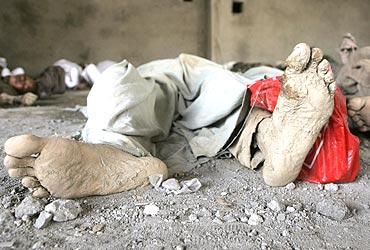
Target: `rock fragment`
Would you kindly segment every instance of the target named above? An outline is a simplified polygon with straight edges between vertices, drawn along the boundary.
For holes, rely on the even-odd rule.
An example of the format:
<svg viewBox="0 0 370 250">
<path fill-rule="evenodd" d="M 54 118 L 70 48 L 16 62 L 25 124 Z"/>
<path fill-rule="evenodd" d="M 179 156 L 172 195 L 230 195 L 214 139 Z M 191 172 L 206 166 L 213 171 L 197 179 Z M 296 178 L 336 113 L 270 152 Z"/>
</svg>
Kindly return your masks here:
<svg viewBox="0 0 370 250">
<path fill-rule="evenodd" d="M 148 204 L 150 205 L 146 205 L 144 208 L 143 214 L 144 213 L 146 215 L 155 216 L 159 211 L 159 207 L 154 204 Z"/>
<path fill-rule="evenodd" d="M 168 179 L 162 183 L 162 187 L 168 190 L 172 191 L 176 190 L 180 190 L 181 188 L 181 187 L 178 180 L 174 178 L 169 178 L 171 179 Z"/>
<path fill-rule="evenodd" d="M 8 208 L 12 206 L 12 196 L 4 196 L 2 199 L 2 204 L 4 208 Z"/>
<path fill-rule="evenodd" d="M 285 205 L 279 201 L 275 199 L 271 200 L 268 204 L 267 202 L 267 207 L 276 212 L 279 212 L 285 209 Z"/>
<path fill-rule="evenodd" d="M 189 221 L 192 222 L 199 220 L 198 219 L 196 215 L 194 214 L 190 214 L 189 217 Z"/>
<path fill-rule="evenodd" d="M 241 222 L 246 223 L 248 222 L 248 217 L 241 217 L 240 220 Z"/>
<path fill-rule="evenodd" d="M 0 228 L 5 229 L 3 228 L 11 227 L 14 223 L 14 218 L 12 214 L 9 210 L 4 210 L 0 212 Z"/>
<path fill-rule="evenodd" d="M 218 224 L 223 224 L 223 222 L 219 217 L 218 219 L 217 217 L 213 219 L 213 223 L 214 222 Z"/>
<path fill-rule="evenodd" d="M 46 227 L 51 223 L 53 216 L 51 213 L 44 211 L 42 211 L 39 216 L 36 220 L 34 224 L 34 227 L 38 229 L 42 229 Z"/>
<path fill-rule="evenodd" d="M 290 190 L 294 190 L 296 186 L 293 182 L 290 183 L 285 186 L 286 189 Z"/>
<path fill-rule="evenodd" d="M 225 216 L 224 215 L 223 220 L 228 223 L 236 222 L 237 221 L 235 217 L 232 215 L 229 214 Z"/>
<path fill-rule="evenodd" d="M 277 215 L 277 220 L 281 222 L 284 221 L 285 221 L 286 217 L 286 215 L 282 213 L 281 213 Z"/>
<path fill-rule="evenodd" d="M 325 191 L 326 190 L 329 191 L 334 192 L 338 191 L 339 188 L 337 184 L 331 183 L 327 184 L 324 186 Z"/>
<path fill-rule="evenodd" d="M 254 226 L 261 224 L 263 222 L 263 218 L 260 215 L 253 213 L 248 220 L 248 224 Z"/>
<path fill-rule="evenodd" d="M 92 228 L 92 232 L 95 233 L 101 232 L 105 227 L 105 225 L 100 223 L 99 224 L 95 224 Z"/>
<path fill-rule="evenodd" d="M 44 203 L 42 200 L 38 199 L 28 196 L 16 207 L 15 212 L 15 217 L 17 218 L 21 218 L 26 215 L 27 216 L 33 216 L 37 214 L 43 210 L 45 204 Z"/>
<path fill-rule="evenodd" d="M 346 218 L 349 213 L 350 213 L 348 208 L 345 203 L 341 200 L 333 199 L 330 198 L 317 203 L 316 208 L 316 212 L 318 213 L 334 220 L 340 221 Z"/>
<path fill-rule="evenodd" d="M 53 220 L 59 222 L 65 221 L 72 220 L 78 217 L 78 216 L 82 211 L 82 209 L 80 205 L 77 201 L 71 200 L 66 200 L 58 199 L 60 200 L 56 200 L 49 204 L 45 206 L 45 211 L 51 213 L 53 216 Z"/>
<path fill-rule="evenodd" d="M 296 209 L 294 207 L 290 206 L 289 205 L 286 209 L 286 212 L 291 213 L 296 211 Z"/>
<path fill-rule="evenodd" d="M 39 241 L 35 243 L 34 243 L 31 249 L 35 249 L 35 250 L 44 248 L 44 242 L 40 241 Z"/>
</svg>

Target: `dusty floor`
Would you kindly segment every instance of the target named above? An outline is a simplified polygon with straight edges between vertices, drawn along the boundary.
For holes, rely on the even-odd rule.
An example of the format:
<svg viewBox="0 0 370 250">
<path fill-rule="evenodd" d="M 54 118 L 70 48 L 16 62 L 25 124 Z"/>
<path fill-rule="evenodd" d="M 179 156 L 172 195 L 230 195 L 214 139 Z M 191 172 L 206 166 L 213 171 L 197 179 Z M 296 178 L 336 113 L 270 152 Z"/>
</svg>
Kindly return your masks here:
<svg viewBox="0 0 370 250">
<path fill-rule="evenodd" d="M 197 193 L 177 195 L 166 195 L 148 187 L 124 193 L 101 197 L 92 197 L 79 200 L 84 209 L 83 214 L 73 221 L 53 223 L 45 229 L 38 230 L 32 226 L 33 222 L 9 221 L 8 227 L 0 228 L 0 247 L 12 249 L 37 249 L 41 248 L 72 249 L 369 249 L 370 239 L 370 168 L 369 139 L 363 138 L 361 147 L 362 169 L 359 177 L 355 183 L 339 184 L 339 191 L 327 191 L 315 184 L 296 182 L 295 189 L 266 187 L 258 173 L 246 169 L 233 159 L 219 160 L 215 159 L 202 164 L 198 162 L 190 162 L 186 168 L 190 170 L 178 179 L 188 179 L 197 177 L 203 185 Z M 7 109 L 0 110 L 0 148 L 1 152 L 0 179 L 0 201 L 11 198 L 12 204 L 8 209 L 13 212 L 18 203 L 27 195 L 28 191 L 21 187 L 18 180 L 9 179 L 2 163 L 4 155 L 3 146 L 6 139 L 14 135 L 32 133 L 42 136 L 69 136 L 82 128 L 85 119 L 80 113 L 64 110 L 65 107 L 73 107 L 77 104 L 84 105 L 86 92 L 70 93 L 63 97 L 57 97 L 50 101 L 40 103 L 38 107 Z M 335 221 L 317 213 L 315 204 L 332 197 L 343 200 L 351 211 L 351 216 L 341 221 Z M 290 211 L 272 212 L 266 205 L 274 198 L 291 207 Z M 156 216 L 144 216 L 143 206 L 151 203 L 157 205 L 160 210 Z M 263 217 L 263 222 L 256 226 L 249 225 L 245 220 L 252 213 L 256 213 Z M 104 230 L 94 234 L 91 229 L 95 224 L 104 224 Z M 0 213 L 6 209 L 0 204 Z"/>
</svg>

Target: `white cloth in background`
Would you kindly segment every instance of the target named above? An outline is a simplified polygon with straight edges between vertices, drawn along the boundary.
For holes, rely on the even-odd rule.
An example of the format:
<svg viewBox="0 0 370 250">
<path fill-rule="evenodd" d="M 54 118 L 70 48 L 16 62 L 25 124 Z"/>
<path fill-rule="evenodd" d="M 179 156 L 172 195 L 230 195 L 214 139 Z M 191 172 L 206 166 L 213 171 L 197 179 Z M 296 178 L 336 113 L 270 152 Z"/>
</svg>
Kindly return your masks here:
<svg viewBox="0 0 370 250">
<path fill-rule="evenodd" d="M 0 57 L 0 67 L 5 68 L 7 68 L 7 62 L 6 58 Z"/>
<path fill-rule="evenodd" d="M 63 68 L 65 72 L 65 83 L 68 88 L 72 88 L 78 85 L 80 81 L 80 75 L 82 71 L 82 67 L 75 63 L 65 59 L 61 59 L 59 60 L 52 65 L 57 66 L 59 66 Z"/>
<path fill-rule="evenodd" d="M 253 83 L 253 81 L 223 68 L 223 66 L 202 58 L 182 53 L 178 58 L 154 61 L 136 68 L 125 60 L 108 68 L 102 75 L 99 81 L 94 84 L 87 99 L 88 120 L 82 133 L 83 139 L 88 142 L 110 144 L 125 151 L 137 156 L 156 155 L 155 143 L 162 141 L 168 137 L 170 130 L 173 125 L 183 131 L 195 156 L 215 156 L 225 145 L 229 140 L 238 124 L 243 121 L 248 111 L 244 107 L 249 104 L 249 100 L 245 100 L 246 85 Z"/>
<path fill-rule="evenodd" d="M 92 85 L 100 79 L 102 73 L 109 67 L 117 63 L 118 62 L 115 62 L 110 60 L 106 60 L 101 62 L 100 61 L 97 65 L 93 64 L 90 64 L 85 67 L 81 74 L 81 75 L 88 83 Z"/>
<path fill-rule="evenodd" d="M 19 75 L 23 75 L 25 74 L 25 70 L 21 67 L 19 67 L 15 68 L 15 69 L 11 71 L 7 68 L 3 68 L 1 74 L 2 77 L 15 76 Z"/>
<path fill-rule="evenodd" d="M 250 69 L 243 73 L 242 75 L 246 78 L 254 81 L 259 80 L 266 78 L 270 78 L 275 76 L 279 76 L 283 75 L 284 72 L 281 70 L 274 68 L 266 66 L 259 66 Z"/>
<path fill-rule="evenodd" d="M 2 78 L 7 77 L 11 75 L 11 71 L 7 68 L 3 68 L 1 74 L 1 76 L 4 77 Z"/>
</svg>

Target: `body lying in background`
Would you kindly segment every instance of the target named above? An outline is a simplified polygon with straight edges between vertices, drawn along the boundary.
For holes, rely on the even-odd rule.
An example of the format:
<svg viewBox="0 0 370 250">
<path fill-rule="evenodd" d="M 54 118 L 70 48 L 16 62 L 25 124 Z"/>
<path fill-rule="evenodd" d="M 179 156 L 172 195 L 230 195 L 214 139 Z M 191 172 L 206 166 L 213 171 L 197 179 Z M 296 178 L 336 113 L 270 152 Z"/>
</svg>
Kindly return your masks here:
<svg viewBox="0 0 370 250">
<path fill-rule="evenodd" d="M 347 103 L 348 113 L 351 119 L 351 125 L 363 132 L 367 132 L 370 131 L 370 46 L 367 46 L 359 48 L 355 39 L 351 34 L 346 34 L 343 39 L 340 49 L 340 54 L 343 65 L 338 74 L 336 80 L 338 85 L 346 96 L 347 98 Z"/>
</svg>

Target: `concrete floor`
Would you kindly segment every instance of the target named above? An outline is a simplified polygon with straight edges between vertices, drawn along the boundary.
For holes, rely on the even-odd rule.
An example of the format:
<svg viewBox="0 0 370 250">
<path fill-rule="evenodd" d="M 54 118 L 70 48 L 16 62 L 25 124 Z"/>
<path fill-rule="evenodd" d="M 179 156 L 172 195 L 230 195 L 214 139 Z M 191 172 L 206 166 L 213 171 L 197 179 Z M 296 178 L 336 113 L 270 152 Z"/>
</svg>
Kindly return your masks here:
<svg viewBox="0 0 370 250">
<path fill-rule="evenodd" d="M 294 189 L 269 187 L 264 184 L 259 171 L 246 170 L 235 159 L 212 159 L 206 163 L 189 161 L 182 163 L 188 171 L 176 178 L 183 180 L 197 177 L 202 184 L 201 189 L 195 193 L 179 195 L 166 195 L 150 187 L 146 187 L 119 194 L 99 197 L 91 197 L 78 200 L 83 208 L 83 213 L 75 220 L 60 223 L 54 222 L 45 229 L 40 230 L 33 227 L 34 218 L 23 222 L 18 221 L 13 218 L 6 221 L 0 228 L 0 247 L 11 249 L 180 249 L 368 249 L 370 240 L 370 168 L 369 139 L 361 138 L 361 163 L 362 169 L 358 178 L 354 183 L 338 184 L 339 191 L 328 191 L 316 184 L 297 182 Z M 41 136 L 59 136 L 68 137 L 82 128 L 86 120 L 80 113 L 66 110 L 66 106 L 72 108 L 76 105 L 84 105 L 87 92 L 69 92 L 52 100 L 39 102 L 39 106 L 8 109 L 0 109 L 0 151 L 0 203 L 0 214 L 6 210 L 12 211 L 29 192 L 20 185 L 19 180 L 9 179 L 2 163 L 4 157 L 3 145 L 7 138 L 18 134 L 31 133 Z M 346 219 L 339 221 L 333 220 L 316 212 L 316 203 L 333 198 L 345 201 L 351 212 Z M 274 198 L 293 208 L 288 211 L 273 212 L 266 205 Z M 157 216 L 147 216 L 143 214 L 144 205 L 152 203 L 159 207 Z M 253 212 L 264 218 L 261 224 L 255 226 L 247 224 L 246 220 Z M 95 224 L 104 224 L 104 229 L 96 234 L 92 229 Z M 4 208 L 4 201 L 9 199 L 13 202 L 10 207 Z"/>
</svg>

